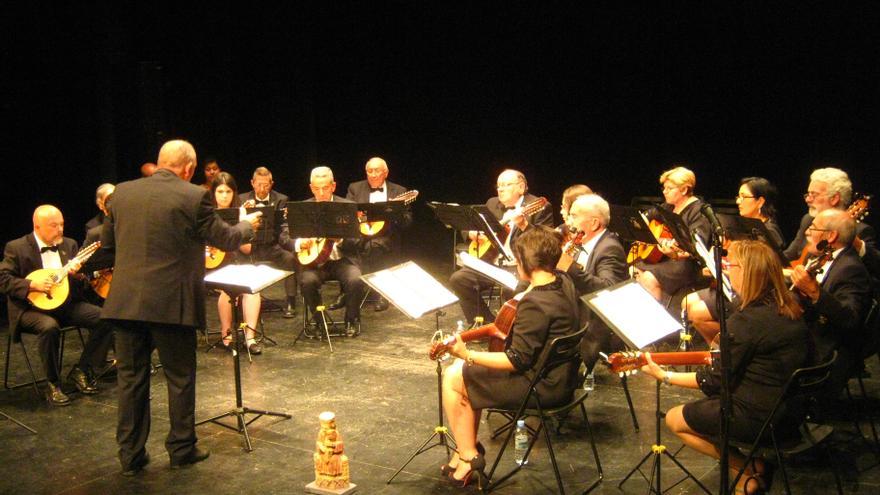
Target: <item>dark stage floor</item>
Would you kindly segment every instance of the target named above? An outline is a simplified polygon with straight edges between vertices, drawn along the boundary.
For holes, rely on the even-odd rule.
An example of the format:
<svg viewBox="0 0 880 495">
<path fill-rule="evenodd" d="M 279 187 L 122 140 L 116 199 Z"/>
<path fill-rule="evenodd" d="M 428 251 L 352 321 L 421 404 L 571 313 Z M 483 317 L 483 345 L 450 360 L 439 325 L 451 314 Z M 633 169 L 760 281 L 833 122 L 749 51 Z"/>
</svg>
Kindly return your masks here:
<svg viewBox="0 0 880 495">
<path fill-rule="evenodd" d="M 325 342 L 304 339 L 293 345 L 302 319 L 284 320 L 277 311 L 264 315 L 269 334 L 279 345 L 269 345 L 250 365 L 243 359 L 242 374 L 245 406 L 288 412 L 292 420 L 264 417 L 250 425 L 255 451 L 243 452 L 244 437 L 214 424 L 198 427 L 199 445 L 211 450 L 211 459 L 190 468 L 171 472 L 163 444 L 167 428 L 167 400 L 162 372 L 153 378 L 153 426 L 148 448 L 154 462 L 133 479 L 120 476 L 115 441 L 116 405 L 114 381 L 106 381 L 99 396 L 77 396 L 70 407 L 52 408 L 26 388 L 0 393 L 0 409 L 38 430 L 35 436 L 9 421 L 0 421 L 3 445 L 0 457 L 0 493 L 299 493 L 314 478 L 312 455 L 320 411 L 335 411 L 350 461 L 352 480 L 364 494 L 455 493 L 461 491 L 440 479 L 439 468 L 446 458 L 440 448 L 419 455 L 391 485 L 384 482 L 432 432 L 437 418 L 435 367 L 425 354 L 435 323 L 432 315 L 413 321 L 395 309 L 380 314 L 365 308 L 363 334 L 357 338 L 335 338 L 333 354 Z M 594 493 L 646 493 L 646 483 L 638 474 L 619 490 L 616 485 L 650 448 L 654 437 L 654 382 L 639 376 L 630 381 L 641 431 L 634 431 L 619 380 L 602 369 L 597 378 L 597 389 L 587 402 L 606 478 Z M 207 353 L 202 339 L 199 353 L 197 420 L 227 411 L 234 405 L 232 355 L 216 350 Z M 852 424 L 843 418 L 835 423 L 834 446 L 837 458 L 845 468 L 845 490 L 866 493 L 880 493 L 880 467 L 858 474 L 876 460 L 865 443 L 854 437 Z M 578 494 L 597 476 L 581 418 L 574 414 L 554 443 L 567 491 Z M 556 488 L 546 448 L 540 440 L 528 467 L 496 491 L 500 494 L 553 493 Z M 791 461 L 790 475 L 795 493 L 833 493 L 833 476 L 810 454 Z M 716 462 L 685 449 L 677 458 L 715 493 L 719 475 Z M 662 403 L 665 408 L 696 397 L 699 393 L 664 387 Z M 502 420 L 494 416 L 484 423 L 481 436 L 492 460 L 499 444 L 484 433 Z M 880 397 L 878 360 L 870 360 L 872 376 L 866 381 L 870 395 Z M 681 474 L 669 461 L 663 461 L 664 488 L 678 480 Z M 20 381 L 26 373 L 20 351 L 13 349 L 13 376 Z M 81 345 L 70 338 L 64 372 L 76 361 Z M 701 493 L 693 482 L 684 481 L 669 493 Z M 453 329 L 459 311 L 454 306 L 440 324 Z M 680 444 L 663 428 L 664 438 L 673 452 Z M 213 299 L 208 308 L 212 326 L 217 326 Z M 273 286 L 266 293 L 280 299 L 283 290 Z M 782 493 L 781 477 L 777 476 L 772 493 Z M 510 450 L 502 466 L 514 465 Z"/>
</svg>

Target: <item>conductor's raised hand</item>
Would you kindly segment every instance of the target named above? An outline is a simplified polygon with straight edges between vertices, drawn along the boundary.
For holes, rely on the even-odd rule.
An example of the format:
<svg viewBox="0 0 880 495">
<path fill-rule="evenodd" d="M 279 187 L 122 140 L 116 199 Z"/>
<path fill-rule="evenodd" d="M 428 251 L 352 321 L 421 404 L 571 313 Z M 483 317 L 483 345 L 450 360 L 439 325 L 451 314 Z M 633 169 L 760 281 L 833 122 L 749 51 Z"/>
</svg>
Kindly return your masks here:
<svg viewBox="0 0 880 495">
<path fill-rule="evenodd" d="M 261 223 L 262 212 L 258 211 L 245 215 L 243 220 L 250 223 L 254 229 L 258 228 Z"/>
</svg>

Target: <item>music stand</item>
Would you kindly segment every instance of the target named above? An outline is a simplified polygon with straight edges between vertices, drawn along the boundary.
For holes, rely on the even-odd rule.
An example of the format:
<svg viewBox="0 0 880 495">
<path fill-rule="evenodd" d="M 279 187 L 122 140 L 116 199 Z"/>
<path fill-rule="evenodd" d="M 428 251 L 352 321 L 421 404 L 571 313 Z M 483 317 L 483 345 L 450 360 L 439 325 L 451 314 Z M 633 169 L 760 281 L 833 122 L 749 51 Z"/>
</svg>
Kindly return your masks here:
<svg viewBox="0 0 880 495">
<path fill-rule="evenodd" d="M 504 244 L 499 237 L 504 232 L 504 228 L 484 205 L 461 205 L 449 203 L 429 202 L 428 206 L 432 208 L 437 218 L 449 228 L 455 231 L 478 231 L 484 233 L 495 249 L 507 260 L 512 260 L 513 256 L 504 248 Z"/>
<path fill-rule="evenodd" d="M 34 434 L 37 434 L 36 430 L 35 430 L 30 427 L 19 421 L 15 418 L 0 410 L 0 417 L 11 421 L 21 427 L 29 431 Z"/>
<path fill-rule="evenodd" d="M 693 256 L 697 255 L 691 236 L 691 233 L 681 216 L 661 206 L 657 206 L 653 211 L 660 217 L 660 221 L 668 228 L 677 244 L 678 248 L 688 253 Z"/>
<path fill-rule="evenodd" d="M 735 240 L 747 239 L 758 240 L 763 242 L 772 248 L 779 258 L 783 266 L 787 266 L 789 263 L 781 247 L 777 244 L 764 223 L 759 219 L 743 217 L 738 215 L 715 213 L 722 227 L 726 239 Z"/>
<path fill-rule="evenodd" d="M 436 329 L 434 339 L 446 339 L 440 329 L 440 317 L 444 315 L 443 308 L 457 302 L 458 298 L 412 260 L 383 270 L 361 276 L 362 280 L 410 318 L 416 319 L 430 312 L 434 311 Z M 419 455 L 435 447 L 442 446 L 449 457 L 451 443 L 454 449 L 455 442 L 444 423 L 443 416 L 442 375 L 441 361 L 437 359 L 436 376 L 438 407 L 438 421 L 430 435 L 385 483 L 390 484 L 403 469 Z"/>
<path fill-rule="evenodd" d="M 627 280 L 605 289 L 588 294 L 581 298 L 631 349 L 640 349 L 657 341 L 668 335 L 682 330 L 680 323 L 671 316 L 637 281 Z M 660 409 L 660 381 L 656 381 L 655 430 L 655 442 L 638 464 L 626 475 L 618 485 L 619 489 L 637 471 L 648 481 L 649 493 L 662 494 L 661 475 L 661 456 L 665 454 L 686 476 L 671 485 L 669 489 L 690 478 L 707 494 L 712 494 L 673 454 L 669 453 L 661 438 L 661 422 L 666 415 Z M 640 467 L 653 456 L 650 480 L 641 472 Z"/>
<path fill-rule="evenodd" d="M 657 244 L 658 240 L 649 228 L 645 215 L 638 208 L 619 205 L 611 205 L 610 210 L 610 218 L 608 229 L 617 234 L 620 239 L 633 243 L 633 250 L 635 250 L 636 243 L 651 244 Z"/>
<path fill-rule="evenodd" d="M 246 451 L 250 453 L 253 449 L 247 426 L 264 415 L 276 416 L 291 419 L 290 414 L 265 410 L 258 410 L 243 406 L 240 370 L 240 361 L 238 349 L 238 337 L 239 325 L 238 312 L 240 308 L 240 296 L 247 293 L 254 294 L 279 281 L 291 275 L 292 272 L 279 270 L 263 265 L 228 265 L 209 274 L 205 278 L 206 286 L 225 291 L 234 303 L 233 314 L 232 349 L 234 365 L 235 407 L 225 413 L 197 422 L 196 426 L 209 422 L 228 428 L 244 435 L 246 443 Z M 230 416 L 235 417 L 237 421 L 237 427 L 230 426 L 218 420 Z M 245 414 L 257 414 L 249 421 L 245 420 Z"/>
</svg>

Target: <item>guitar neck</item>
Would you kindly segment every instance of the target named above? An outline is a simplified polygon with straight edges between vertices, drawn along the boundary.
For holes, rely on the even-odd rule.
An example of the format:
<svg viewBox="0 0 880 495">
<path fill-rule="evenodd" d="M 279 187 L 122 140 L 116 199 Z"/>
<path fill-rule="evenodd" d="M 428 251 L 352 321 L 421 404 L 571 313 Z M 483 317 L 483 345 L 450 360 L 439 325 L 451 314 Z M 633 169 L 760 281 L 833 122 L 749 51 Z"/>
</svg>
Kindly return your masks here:
<svg viewBox="0 0 880 495">
<path fill-rule="evenodd" d="M 707 351 L 689 351 L 685 352 L 675 352 L 651 353 L 651 358 L 655 363 L 663 365 L 694 365 L 711 364 L 711 353 Z"/>
</svg>

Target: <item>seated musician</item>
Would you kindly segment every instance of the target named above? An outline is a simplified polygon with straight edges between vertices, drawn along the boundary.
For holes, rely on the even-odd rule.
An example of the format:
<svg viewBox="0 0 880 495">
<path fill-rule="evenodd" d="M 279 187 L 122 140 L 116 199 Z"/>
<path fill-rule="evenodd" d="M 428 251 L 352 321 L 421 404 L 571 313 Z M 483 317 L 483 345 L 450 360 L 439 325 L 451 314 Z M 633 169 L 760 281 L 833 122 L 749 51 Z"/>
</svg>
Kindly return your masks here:
<svg viewBox="0 0 880 495">
<path fill-rule="evenodd" d="M 250 354 L 258 355 L 262 353 L 262 347 L 256 342 L 254 329 L 257 327 L 261 305 L 260 294 L 241 294 L 241 304 L 243 319 L 247 326 L 245 331 L 246 345 Z M 236 182 L 232 175 L 226 172 L 220 172 L 214 177 L 211 189 L 215 208 L 235 208 L 241 206 Z M 233 306 L 228 295 L 222 289 L 217 301 L 218 313 L 221 325 L 221 342 L 224 349 L 231 351 L 232 337 L 230 333 L 233 323 Z M 238 252 L 225 253 L 224 263 L 244 261 L 250 263 L 251 243 L 240 245 Z"/>
<path fill-rule="evenodd" d="M 71 276 L 67 278 L 70 290 L 68 297 L 62 305 L 54 310 L 44 311 L 30 304 L 27 296 L 33 292 L 49 292 L 55 284 L 50 279 L 28 280 L 27 275 L 39 269 L 60 269 L 77 254 L 79 248 L 75 240 L 63 236 L 64 220 L 61 211 L 51 205 L 43 205 L 36 208 L 33 215 L 34 232 L 6 243 L 3 260 L 0 264 L 0 291 L 8 297 L 9 331 L 13 333 L 22 330 L 32 331 L 38 335 L 38 346 L 48 386 L 48 399 L 51 405 L 60 406 L 70 404 L 70 399 L 61 389 L 60 371 L 57 367 L 60 341 L 60 327 L 75 325 L 89 329 L 89 335 L 78 364 L 74 366 L 68 377 L 82 394 L 93 394 L 99 391 L 91 383 L 93 374 L 104 367 L 112 336 L 110 328 L 100 320 L 100 308 L 83 301 L 83 290 L 79 278 Z M 75 264 L 69 268 L 75 273 L 80 267 Z"/>
<path fill-rule="evenodd" d="M 732 417 L 737 419 L 730 422 L 730 438 L 747 443 L 753 442 L 763 422 L 772 409 L 787 380 L 795 370 L 808 364 L 811 357 L 808 332 L 802 316 L 803 310 L 784 283 L 781 263 L 775 252 L 762 241 L 743 240 L 733 242 L 729 248 L 727 270 L 733 288 L 739 295 L 742 304 L 727 319 L 730 336 Z M 717 366 L 705 366 L 689 373 L 664 371 L 647 355 L 648 364 L 641 368 L 644 372 L 666 383 L 693 389 L 701 389 L 708 397 L 669 409 L 665 415 L 667 427 L 686 445 L 707 456 L 719 459 L 720 375 Z M 745 493 L 765 493 L 770 481 L 769 474 L 762 459 L 756 459 L 754 465 L 750 464 L 738 484 L 738 489 Z M 729 449 L 729 467 L 734 474 L 746 461 L 737 449 Z M 781 421 L 780 426 L 796 427 L 797 421 Z"/>
<path fill-rule="evenodd" d="M 406 228 L 412 223 L 412 213 L 407 209 L 400 223 L 396 224 L 385 222 L 384 227 L 378 232 L 372 235 L 364 236 L 361 241 L 361 249 L 362 261 L 368 272 L 372 272 L 390 267 L 394 264 L 399 256 L 401 245 L 401 230 Z M 372 157 L 365 165 L 367 179 L 355 182 L 349 185 L 346 198 L 357 203 L 372 203 L 388 201 L 406 192 L 406 188 L 387 180 L 389 171 L 385 160 L 379 157 Z M 389 303 L 380 296 L 374 306 L 374 311 L 383 311 L 388 309 Z"/>
<path fill-rule="evenodd" d="M 346 332 L 350 337 L 360 334 L 360 305 L 364 292 L 364 285 L 360 278 L 361 272 L 357 238 L 347 239 L 326 239 L 325 242 L 333 242 L 328 260 L 318 266 L 304 266 L 301 270 L 301 284 L 306 306 L 313 315 L 321 301 L 320 292 L 321 283 L 328 279 L 338 280 L 345 295 L 345 320 Z M 312 169 L 310 176 L 310 187 L 314 197 L 305 201 L 317 201 L 352 202 L 346 199 L 333 194 L 336 188 L 332 170 L 324 165 Z M 301 238 L 295 240 L 294 247 L 297 252 L 309 249 L 317 239 Z"/>
<path fill-rule="evenodd" d="M 577 184 L 567 187 L 563 192 L 560 207 L 560 212 L 562 220 L 562 224 L 557 228 L 562 232 L 565 238 L 565 231 L 568 226 L 568 219 L 569 211 L 574 201 L 580 196 L 587 194 L 592 194 L 593 192 L 589 187 L 583 184 Z"/>
<path fill-rule="evenodd" d="M 241 205 L 248 208 L 255 207 L 274 207 L 276 213 L 275 218 L 275 231 L 271 239 L 258 235 L 256 240 L 252 245 L 251 259 L 255 263 L 267 262 L 276 268 L 287 271 L 295 272 L 297 268 L 296 257 L 291 251 L 292 249 L 287 222 L 279 221 L 286 216 L 283 215 L 288 200 L 287 196 L 273 189 L 274 183 L 272 173 L 265 167 L 256 167 L 253 173 L 251 183 L 252 187 L 251 191 L 239 194 Z M 292 319 L 295 315 L 295 308 L 297 289 L 297 275 L 295 274 L 284 279 L 284 285 L 287 302 L 282 317 Z"/>
<path fill-rule="evenodd" d="M 525 176 L 519 171 L 509 169 L 502 172 L 497 179 L 497 197 L 490 198 L 486 203 L 486 207 L 499 221 L 509 222 L 510 232 L 503 241 L 507 247 L 511 249 L 519 235 L 521 235 L 529 225 L 543 225 L 552 227 L 552 210 L 546 206 L 533 214 L 523 215 L 522 207 L 538 200 L 536 196 L 527 193 L 527 182 Z M 457 296 L 466 321 L 471 322 L 479 315 L 486 322 L 492 322 L 494 317 L 480 295 L 481 291 L 489 289 L 493 286 L 493 282 L 472 269 L 464 267 L 453 273 L 449 281 L 450 287 Z M 467 237 L 473 242 L 479 240 L 486 241 L 486 235 L 472 230 Z M 513 262 L 503 262 L 502 264 L 512 270 Z M 506 291 L 502 293 L 506 299 L 513 295 Z M 492 264 L 496 259 L 483 259 Z"/>
<path fill-rule="evenodd" d="M 214 180 L 221 171 L 222 171 L 216 158 L 211 157 L 207 157 L 203 163 L 204 181 L 202 185 L 205 189 L 212 189 Z"/>
<path fill-rule="evenodd" d="M 805 318 L 816 343 L 818 358 L 822 361 L 826 361 L 834 350 L 838 350 L 838 357 L 829 382 L 829 400 L 833 399 L 842 390 L 855 364 L 862 359 L 861 348 L 864 343 L 863 324 L 870 303 L 871 281 L 867 270 L 852 245 L 855 234 L 855 222 L 846 212 L 832 208 L 818 213 L 806 230 L 807 248 L 811 255 L 818 255 L 818 243 L 825 240 L 832 250 L 833 259 L 824 263 L 820 272 L 813 277 L 803 265 L 795 267 L 791 274 L 791 280 L 806 311 Z"/>
<path fill-rule="evenodd" d="M 616 234 L 606 229 L 610 219 L 610 207 L 604 199 L 595 194 L 586 194 L 578 197 L 571 206 L 568 217 L 568 224 L 578 233 L 583 233 L 580 244 L 575 251 L 571 265 L 565 268 L 572 279 L 580 296 L 607 288 L 628 278 L 626 262 L 626 253 Z M 623 343 L 600 318 L 591 316 L 588 330 L 581 345 L 583 359 L 590 373 L 593 368 L 601 351 L 608 352 L 624 348 Z"/>
<path fill-rule="evenodd" d="M 555 270 L 561 251 L 559 234 L 547 227 L 539 226 L 525 231 L 518 239 L 513 248 L 520 279 L 529 284 L 516 309 L 516 317 L 505 341 L 503 352 L 486 352 L 469 350 L 459 336 L 449 351 L 457 360 L 445 370 L 442 384 L 443 404 L 458 450 L 442 469 L 455 481 L 466 484 L 473 479 L 473 471 L 480 472 L 485 465 L 484 453 L 476 438 L 482 409 L 489 407 L 516 408 L 527 394 L 530 378 L 543 347 L 557 337 L 568 335 L 579 330 L 579 308 L 576 290 L 568 276 Z M 571 399 L 573 391 L 577 386 L 577 365 L 563 365 L 552 371 L 538 387 L 542 403 L 546 408 L 561 404 Z"/>
<path fill-rule="evenodd" d="M 777 195 L 777 188 L 766 179 L 758 177 L 750 177 L 742 179 L 736 201 L 740 216 L 761 220 L 765 226 L 772 239 L 769 239 L 775 249 L 784 249 L 783 235 L 776 221 L 776 210 L 775 203 Z M 707 343 L 711 343 L 720 330 L 714 289 L 706 288 L 687 295 L 682 302 L 682 308 L 687 311 L 688 318 Z"/>
<path fill-rule="evenodd" d="M 680 290 L 697 284 L 701 274 L 698 263 L 688 253 L 681 250 L 674 239 L 662 239 L 657 246 L 665 256 L 660 262 L 651 264 L 641 261 L 635 262 L 634 267 L 639 282 L 657 301 L 666 302 Z M 700 211 L 703 202 L 693 194 L 696 183 L 695 173 L 685 167 L 679 166 L 662 173 L 658 182 L 663 186 L 662 190 L 666 203 L 661 206 L 680 216 L 690 232 L 695 232 L 708 242 L 710 230 L 708 222 Z"/>
<path fill-rule="evenodd" d="M 814 170 L 810 177 L 807 193 L 803 196 L 809 210 L 802 218 L 796 236 L 785 250 L 786 257 L 795 264 L 802 264 L 808 242 L 806 231 L 815 216 L 828 209 L 846 210 L 851 204 L 853 197 L 853 191 L 852 184 L 846 172 L 837 168 L 827 167 Z M 880 252 L 876 244 L 876 233 L 872 227 L 863 222 L 857 222 L 853 242 L 855 250 L 862 259 L 875 281 L 880 279 Z"/>
</svg>

